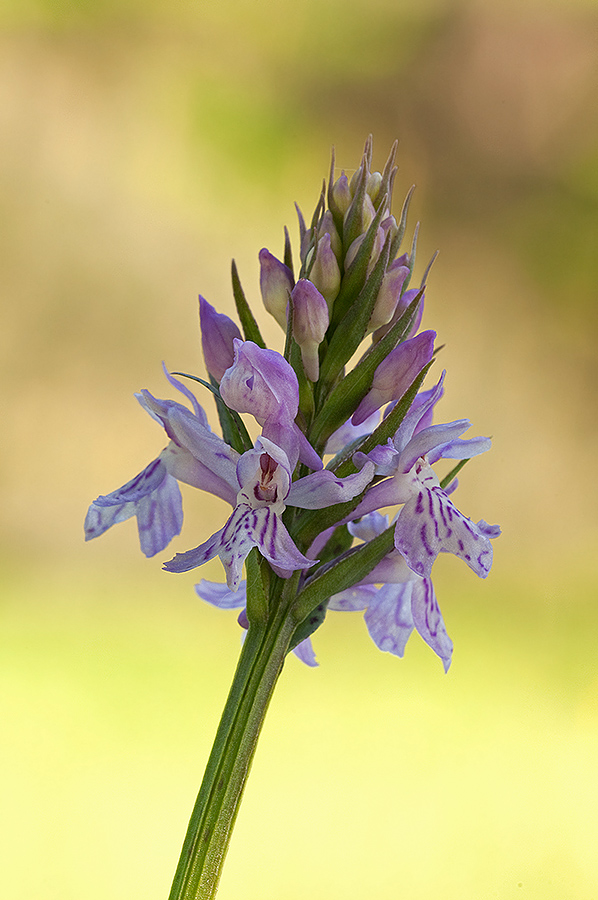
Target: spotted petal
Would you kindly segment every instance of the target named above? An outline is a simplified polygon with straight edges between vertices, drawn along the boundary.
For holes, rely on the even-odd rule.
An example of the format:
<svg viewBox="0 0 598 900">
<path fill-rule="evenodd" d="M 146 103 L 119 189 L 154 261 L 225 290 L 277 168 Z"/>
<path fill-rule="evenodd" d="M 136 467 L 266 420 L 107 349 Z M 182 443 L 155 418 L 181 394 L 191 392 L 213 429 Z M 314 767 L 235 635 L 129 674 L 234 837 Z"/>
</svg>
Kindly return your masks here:
<svg viewBox="0 0 598 900">
<path fill-rule="evenodd" d="M 411 602 L 413 586 L 413 581 L 402 584 L 386 584 L 377 590 L 374 600 L 369 605 L 364 617 L 370 635 L 380 650 L 403 657 L 407 640 L 415 627 L 411 610 Z"/>
<path fill-rule="evenodd" d="M 413 581 L 411 608 L 414 623 L 418 632 L 441 659 L 446 673 L 450 665 L 453 649 L 453 644 L 446 631 L 442 615 L 439 608 L 432 583 L 429 578 Z"/>
<path fill-rule="evenodd" d="M 100 496 L 90 505 L 85 522 L 85 539 L 90 540 L 101 535 L 113 525 L 124 521 L 135 515 L 137 519 L 141 549 L 146 556 L 151 557 L 165 548 L 173 537 L 181 532 L 183 517 L 181 494 L 176 479 L 168 473 L 162 454 L 157 459 L 152 461 L 141 473 L 121 487 L 109 494 Z"/>
<path fill-rule="evenodd" d="M 281 519 L 270 507 L 266 506 L 254 509 L 243 503 L 237 506 L 225 526 L 200 546 L 184 553 L 178 554 L 163 566 L 169 572 L 184 572 L 201 565 L 218 555 L 224 565 L 228 587 L 233 591 L 237 590 L 241 581 L 242 565 L 252 547 L 257 546 L 263 556 L 272 564 L 289 571 L 311 567 L 316 560 L 309 559 L 299 552 Z"/>
<path fill-rule="evenodd" d="M 420 483 L 419 490 L 412 495 L 399 512 L 395 530 L 395 547 L 402 553 L 411 569 L 422 577 L 429 577 L 433 563 L 439 552 L 450 552 L 464 560 L 479 577 L 485 578 L 490 571 L 493 553 L 487 530 L 476 525 L 458 510 L 443 490 L 437 486 L 429 488 Z"/>
</svg>

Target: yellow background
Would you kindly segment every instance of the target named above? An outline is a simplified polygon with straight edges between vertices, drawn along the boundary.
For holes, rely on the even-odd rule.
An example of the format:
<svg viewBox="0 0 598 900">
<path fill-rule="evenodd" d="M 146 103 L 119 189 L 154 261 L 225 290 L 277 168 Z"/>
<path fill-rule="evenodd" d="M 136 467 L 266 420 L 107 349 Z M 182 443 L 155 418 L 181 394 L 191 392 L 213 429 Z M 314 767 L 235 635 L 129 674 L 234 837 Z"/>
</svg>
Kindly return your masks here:
<svg viewBox="0 0 598 900">
<path fill-rule="evenodd" d="M 596 322 L 598 175 L 598 9 L 590 2 L 505 3 L 375 0 L 222 0 L 218 2 L 5 0 L 0 16 L 0 171 L 2 319 L 2 594 L 0 602 L 0 894 L 14 900 L 160 900 L 166 898 L 188 818 L 238 654 L 240 635 L 234 616 L 203 605 L 193 594 L 194 573 L 173 577 L 160 570 L 170 550 L 147 562 L 140 554 L 132 521 L 85 546 L 81 527 L 88 502 L 131 478 L 163 447 L 164 437 L 131 396 L 142 387 L 168 397 L 160 366 L 203 374 L 197 323 L 197 292 L 232 315 L 229 266 L 235 256 L 247 295 L 259 303 L 257 253 L 263 245 L 280 256 L 284 223 L 297 243 L 293 200 L 311 215 L 334 143 L 340 168 L 356 166 L 366 133 L 374 133 L 375 165 L 381 167 L 394 137 L 400 140 L 395 209 L 412 183 L 417 183 L 409 230 L 421 219 L 418 272 L 441 250 L 429 280 L 424 326 L 437 329 L 448 377 L 439 420 L 470 417 L 474 434 L 492 434 L 493 450 L 464 469 L 457 499 L 465 514 L 503 525 L 491 576 L 482 583 L 456 559 L 443 556 L 435 567 L 435 586 L 456 654 L 449 674 L 415 635 L 403 661 L 378 652 L 369 639 L 360 614 L 331 614 L 314 641 L 321 668 L 312 671 L 290 658 L 269 712 L 221 885 L 222 900 L 396 900 L 592 900 L 598 896 L 598 704 L 596 578 Z M 217 499 L 185 491 L 186 524 L 172 551 L 193 547 L 222 525 L 225 508 Z M 217 560 L 200 574 L 221 578 Z"/>
</svg>

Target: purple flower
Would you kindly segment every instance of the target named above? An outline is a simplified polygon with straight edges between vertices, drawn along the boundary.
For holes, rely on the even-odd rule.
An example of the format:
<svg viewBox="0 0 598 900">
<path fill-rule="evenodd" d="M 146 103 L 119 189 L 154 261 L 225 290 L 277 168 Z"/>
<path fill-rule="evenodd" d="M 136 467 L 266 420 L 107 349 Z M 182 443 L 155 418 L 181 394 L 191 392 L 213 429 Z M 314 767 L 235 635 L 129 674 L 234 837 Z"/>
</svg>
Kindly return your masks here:
<svg viewBox="0 0 598 900">
<path fill-rule="evenodd" d="M 238 460 L 235 479 L 238 489 L 235 508 L 224 527 L 195 549 L 177 555 L 163 567 L 169 572 L 184 572 L 201 565 L 218 554 L 225 568 L 227 584 L 231 591 L 236 591 L 240 583 L 243 562 L 254 545 L 271 565 L 284 573 L 311 567 L 318 561 L 304 556 L 297 548 L 282 521 L 282 515 L 287 505 L 310 509 L 319 509 L 351 499 L 362 492 L 373 476 L 375 466 L 369 462 L 360 473 L 341 479 L 328 470 L 320 470 L 291 483 L 292 469 L 285 451 L 263 436 L 257 439 L 255 448 L 243 454 Z"/>
<path fill-rule="evenodd" d="M 326 333 L 329 323 L 329 312 L 326 300 L 311 281 L 301 278 L 297 283 L 291 295 L 293 307 L 293 337 L 300 348 L 304 370 L 307 378 L 313 382 L 317 382 L 319 375 L 319 360 L 318 349 Z"/>
<path fill-rule="evenodd" d="M 261 348 L 251 341 L 234 340 L 234 363 L 223 376 L 220 385 L 221 396 L 230 408 L 240 413 L 251 413 L 262 427 L 263 435 L 284 449 L 294 470 L 298 458 L 311 469 L 322 468 L 322 462 L 295 421 L 299 405 L 299 391 L 297 377 L 291 365 L 276 351 Z"/>
<path fill-rule="evenodd" d="M 383 278 L 373 311 L 368 324 L 368 331 L 374 331 L 391 322 L 399 300 L 401 291 L 409 270 L 401 260 L 395 260 L 388 268 Z"/>
<path fill-rule="evenodd" d="M 371 487 L 352 515 L 356 518 L 374 510 L 397 504 L 403 504 L 398 514 L 395 531 L 395 547 L 402 553 L 411 569 L 422 577 L 429 577 L 433 563 L 439 552 L 450 552 L 464 560 L 479 577 L 486 577 L 491 568 L 493 551 L 490 541 L 500 534 L 500 528 L 481 521 L 475 524 L 456 509 L 431 466 L 441 458 L 464 459 L 486 452 L 491 446 L 490 438 L 459 439 L 472 423 L 465 419 L 446 424 L 430 425 L 418 431 L 418 426 L 437 401 L 442 391 L 442 378 L 426 400 L 412 407 L 391 441 L 387 445 L 378 447 L 366 456 L 357 452 L 354 458 L 357 464 L 366 459 L 375 463 L 377 475 L 392 476 Z"/>
<path fill-rule="evenodd" d="M 239 328 L 228 316 L 218 313 L 200 294 L 200 320 L 202 347 L 206 367 L 209 373 L 219 382 L 227 368 L 233 364 L 234 356 L 234 347 L 233 342 L 235 338 L 241 339 L 241 334 Z"/>
<path fill-rule="evenodd" d="M 309 277 L 326 301 L 330 311 L 339 292 L 341 281 L 341 275 L 337 259 L 331 245 L 331 234 L 325 231 L 318 241 L 315 258 L 309 273 Z"/>
<path fill-rule="evenodd" d="M 263 302 L 266 309 L 277 321 L 285 332 L 287 325 L 287 309 L 289 297 L 294 285 L 294 280 L 291 270 L 264 247 L 259 253 L 260 271 L 260 286 Z"/>
<path fill-rule="evenodd" d="M 372 337 L 375 344 L 387 333 L 403 314 L 420 291 L 417 289 L 411 289 L 404 292 L 398 301 L 391 319 L 386 325 L 382 325 L 375 330 Z M 420 326 L 423 315 L 424 299 L 422 295 L 417 312 L 410 328 L 407 334 L 408 337 L 415 335 Z M 392 265 L 396 265 L 397 261 Z"/>
<path fill-rule="evenodd" d="M 242 628 L 247 629 L 248 624 L 245 612 L 246 602 L 246 580 L 241 581 L 236 592 L 231 591 L 226 584 L 211 582 L 204 579 L 194 586 L 198 596 L 205 601 L 221 609 L 242 609 L 238 621 Z M 318 666 L 310 638 L 306 638 L 295 647 L 293 652 L 302 662 L 311 667 Z"/>
<path fill-rule="evenodd" d="M 152 556 L 164 549 L 175 535 L 181 532 L 183 516 L 179 481 L 213 493 L 234 505 L 237 493 L 229 486 L 239 455 L 210 430 L 205 413 L 190 390 L 164 370 L 169 382 L 187 397 L 193 405 L 193 412 L 181 404 L 171 400 L 158 400 L 145 390 L 136 396 L 143 408 L 163 426 L 170 440 L 167 446 L 140 474 L 110 494 L 100 496 L 90 506 L 84 523 L 86 540 L 98 537 L 114 525 L 136 515 L 141 548 L 146 556 Z"/>
<path fill-rule="evenodd" d="M 421 370 L 432 359 L 436 331 L 426 331 L 401 343 L 386 356 L 375 371 L 370 391 L 363 399 L 351 419 L 352 424 L 359 425 L 384 404 L 397 400 L 405 393 Z"/>
<path fill-rule="evenodd" d="M 452 642 L 448 636 L 430 578 L 418 576 L 406 564 L 400 553 L 395 550 L 382 560 L 363 581 L 351 588 L 335 595 L 329 601 L 329 609 L 346 611 L 365 610 L 365 620 L 368 631 L 374 642 L 381 650 L 403 657 L 407 640 L 415 629 L 441 659 L 446 673 L 450 665 L 453 647 Z M 387 518 L 377 513 L 371 513 L 349 527 L 352 534 L 364 540 L 371 540 L 388 527 Z"/>
<path fill-rule="evenodd" d="M 136 515 L 141 549 L 147 557 L 151 557 L 166 547 L 172 538 L 181 532 L 183 517 L 181 494 L 175 477 L 169 473 L 165 456 L 168 451 L 164 450 L 157 459 L 153 460 L 141 473 L 111 494 L 100 496 L 89 506 L 84 525 L 86 541 L 99 536 L 116 524 Z"/>
</svg>

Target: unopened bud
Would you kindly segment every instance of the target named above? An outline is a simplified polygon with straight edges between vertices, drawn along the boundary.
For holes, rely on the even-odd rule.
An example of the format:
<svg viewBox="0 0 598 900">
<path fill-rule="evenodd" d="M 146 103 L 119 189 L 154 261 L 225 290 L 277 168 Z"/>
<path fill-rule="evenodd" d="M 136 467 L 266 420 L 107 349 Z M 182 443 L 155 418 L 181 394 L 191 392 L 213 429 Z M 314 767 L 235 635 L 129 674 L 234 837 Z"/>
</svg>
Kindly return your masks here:
<svg viewBox="0 0 598 900">
<path fill-rule="evenodd" d="M 368 325 L 368 332 L 374 331 L 384 325 L 388 324 L 392 319 L 399 300 L 403 285 L 409 273 L 408 268 L 395 261 L 387 270 L 383 277 L 376 301 Z"/>
<path fill-rule="evenodd" d="M 318 231 L 318 236 L 320 240 L 327 232 L 330 236 L 331 247 L 337 259 L 340 260 L 342 255 L 342 242 L 335 225 L 331 211 L 327 210 L 323 216 Z"/>
<path fill-rule="evenodd" d="M 404 292 L 398 302 L 391 320 L 387 324 L 382 326 L 375 331 L 373 335 L 373 342 L 376 343 L 385 335 L 400 318 L 419 292 L 419 289 L 411 289 Z M 424 296 L 422 295 L 417 312 L 406 336 L 409 337 L 415 334 L 420 326 L 423 314 Z M 394 262 L 396 263 L 403 260 L 405 255 L 404 255 Z"/>
<path fill-rule="evenodd" d="M 436 331 L 426 331 L 398 345 L 380 364 L 375 371 L 371 389 L 361 402 L 351 419 L 352 425 L 359 425 L 374 412 L 386 403 L 399 399 L 409 388 L 420 371 L 432 359 Z"/>
<path fill-rule="evenodd" d="M 372 201 L 375 203 L 378 197 L 382 180 L 382 174 L 379 172 L 372 172 L 369 177 L 366 186 L 366 190 Z"/>
<path fill-rule="evenodd" d="M 373 203 L 368 193 L 366 193 L 363 199 L 360 214 L 360 233 L 365 235 L 376 213 Z M 345 216 L 345 222 L 352 211 L 352 209 Z"/>
<path fill-rule="evenodd" d="M 398 226 L 396 220 L 394 216 L 388 216 L 383 219 L 380 226 L 386 235 L 390 232 L 391 236 L 391 241 L 395 239 L 395 238 L 398 233 Z"/>
<path fill-rule="evenodd" d="M 348 179 L 344 170 L 332 186 L 331 191 L 333 201 L 343 217 L 348 210 L 351 203 L 352 197 Z"/>
<path fill-rule="evenodd" d="M 375 264 L 384 245 L 386 235 L 380 226 L 377 231 L 368 263 L 367 274 L 370 274 Z M 349 267 L 354 260 L 361 245 L 365 238 L 365 233 L 354 240 L 348 248 L 345 258 L 345 270 Z"/>
<path fill-rule="evenodd" d="M 289 297 L 294 285 L 292 271 L 265 248 L 259 252 L 260 270 L 260 286 L 263 302 L 266 309 L 277 321 L 286 332 L 287 325 L 287 309 Z"/>
<path fill-rule="evenodd" d="M 293 314 L 293 336 L 300 348 L 304 370 L 307 378 L 313 382 L 317 382 L 319 375 L 319 363 L 318 348 L 326 333 L 329 323 L 329 312 L 326 300 L 311 281 L 304 279 L 300 279 L 291 293 Z"/>
<path fill-rule="evenodd" d="M 241 338 L 240 330 L 234 322 L 227 315 L 218 313 L 200 294 L 200 320 L 202 347 L 205 362 L 208 373 L 219 383 L 225 371 L 234 363 L 234 338 Z"/>
<path fill-rule="evenodd" d="M 337 296 L 340 288 L 341 278 L 339 266 L 335 255 L 332 249 L 330 233 L 326 232 L 318 242 L 315 259 L 309 273 L 309 278 L 323 296 L 330 308 Z"/>
</svg>

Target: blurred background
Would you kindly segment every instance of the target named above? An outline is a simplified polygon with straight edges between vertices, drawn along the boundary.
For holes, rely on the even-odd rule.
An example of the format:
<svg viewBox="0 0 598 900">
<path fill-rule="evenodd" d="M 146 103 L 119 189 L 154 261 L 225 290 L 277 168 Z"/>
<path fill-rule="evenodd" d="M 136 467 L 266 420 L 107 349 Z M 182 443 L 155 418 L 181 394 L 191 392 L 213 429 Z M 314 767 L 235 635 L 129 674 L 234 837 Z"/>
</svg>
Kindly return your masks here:
<svg viewBox="0 0 598 900">
<path fill-rule="evenodd" d="M 197 318 L 197 293 L 231 315 L 230 260 L 235 256 L 247 295 L 258 304 L 258 249 L 281 255 L 284 224 L 298 243 L 293 200 L 310 216 L 335 144 L 338 168 L 355 169 L 367 133 L 374 134 L 374 164 L 381 169 L 393 139 L 400 141 L 395 210 L 415 182 L 409 234 L 420 219 L 419 274 L 437 248 L 441 252 L 430 276 L 424 327 L 437 329 L 448 377 L 439 420 L 469 417 L 475 434 L 493 435 L 493 450 L 463 470 L 458 502 L 465 514 L 503 525 L 490 578 L 482 583 L 455 558 L 440 558 L 434 583 L 456 651 L 450 674 L 415 635 L 402 661 L 375 650 L 359 614 L 332 614 L 313 640 L 321 667 L 312 671 L 290 658 L 271 706 L 221 884 L 221 900 L 394 899 L 589 900 L 597 891 L 598 723 L 596 520 L 596 289 L 598 282 L 598 8 L 588 0 L 519 3 L 436 0 L 177 0 L 4 0 L 0 14 L 0 207 L 2 211 L 2 530 L 0 622 L 0 886 L 14 900 L 163 900 L 167 895 L 186 826 L 238 654 L 240 635 L 233 615 L 206 607 L 193 594 L 194 573 L 174 577 L 141 555 L 132 521 L 85 546 L 81 527 L 89 501 L 127 481 L 163 448 L 163 435 L 132 397 L 142 387 L 169 397 L 159 364 L 203 375 Z M 187 491 L 186 524 L 172 551 L 194 547 L 220 526 L 224 510 L 217 500 Z M 220 580 L 218 561 L 201 574 Z M 263 326 L 275 343 L 276 325 Z"/>
</svg>

